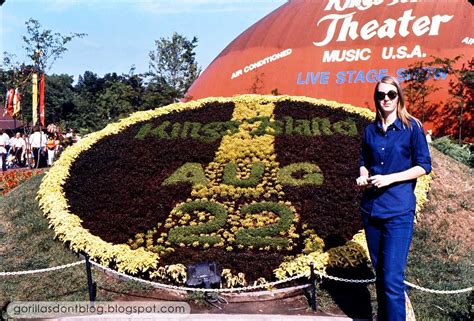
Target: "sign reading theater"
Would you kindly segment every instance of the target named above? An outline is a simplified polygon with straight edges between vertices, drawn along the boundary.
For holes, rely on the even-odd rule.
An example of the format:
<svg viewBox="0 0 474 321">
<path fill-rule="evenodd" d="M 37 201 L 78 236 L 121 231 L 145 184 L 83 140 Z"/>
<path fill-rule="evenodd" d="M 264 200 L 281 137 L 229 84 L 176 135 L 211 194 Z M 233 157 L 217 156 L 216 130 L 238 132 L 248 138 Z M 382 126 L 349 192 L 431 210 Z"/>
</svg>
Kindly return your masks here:
<svg viewBox="0 0 474 321">
<path fill-rule="evenodd" d="M 378 5 L 384 3 L 381 1 L 345 1 L 345 5 L 341 6 L 340 1 L 330 1 L 324 10 L 327 11 L 335 10 L 339 12 L 345 12 L 340 14 L 329 14 L 320 19 L 317 23 L 317 27 L 327 24 L 327 32 L 324 39 L 313 43 L 316 47 L 323 47 L 329 45 L 332 41 L 345 42 L 350 39 L 354 40 L 360 37 L 362 40 L 370 40 L 375 37 L 380 39 L 387 38 L 391 39 L 398 36 L 404 38 L 412 34 L 418 37 L 425 35 L 432 36 L 438 36 L 441 25 L 450 21 L 454 15 L 444 15 L 438 14 L 431 17 L 426 15 L 419 17 L 413 15 L 413 9 L 405 10 L 401 16 L 397 18 L 387 18 L 380 23 L 378 19 L 374 19 L 362 24 L 353 19 L 358 9 L 360 11 L 366 10 L 373 5 Z M 324 51 L 323 62 L 335 62 L 346 61 L 350 62 L 360 60 L 369 60 L 371 56 L 371 48 L 363 48 L 361 49 L 356 49 Z M 421 51 L 420 45 L 416 45 L 410 53 L 406 46 L 401 46 L 396 49 L 393 47 L 383 47 L 381 55 L 382 59 L 426 57 L 426 54 Z M 386 6 L 391 6 L 400 3 L 399 1 L 394 1 Z M 346 13 L 349 8 L 352 12 Z"/>
<path fill-rule="evenodd" d="M 372 94 L 374 84 L 384 75 L 395 75 L 401 83 L 405 80 L 404 71 L 414 62 L 431 60 L 433 56 L 443 58 L 453 58 L 462 54 L 461 63 L 467 63 L 474 55 L 474 7 L 466 0 L 436 1 L 398 0 L 328 0 L 324 1 L 290 0 L 245 31 L 223 50 L 192 86 L 187 94 L 194 99 L 211 96 L 232 96 L 236 94 L 251 93 L 267 94 L 275 93 L 323 98 L 373 109 Z M 435 103 L 446 100 L 449 79 L 446 74 L 439 73 L 430 76 L 440 90 L 426 98 L 428 102 Z"/>
<path fill-rule="evenodd" d="M 442 23 L 448 22 L 454 17 L 451 15 L 436 15 L 432 17 L 426 16 L 419 17 L 413 16 L 413 9 L 404 11 L 402 16 L 397 19 L 385 19 L 382 24 L 375 19 L 370 21 L 360 27 L 358 22 L 353 20 L 355 12 L 344 14 L 330 14 L 319 20 L 318 27 L 322 22 L 329 21 L 328 33 L 323 41 L 319 42 L 314 42 L 314 46 L 324 46 L 330 43 L 335 37 L 337 29 L 338 33 L 336 41 L 345 41 L 349 38 L 354 40 L 360 37 L 365 40 L 369 40 L 376 36 L 381 39 L 386 37 L 393 38 L 397 35 L 402 37 L 406 37 L 412 33 L 417 36 L 421 36 L 427 34 L 431 36 L 435 36 L 439 35 L 439 30 Z"/>
</svg>

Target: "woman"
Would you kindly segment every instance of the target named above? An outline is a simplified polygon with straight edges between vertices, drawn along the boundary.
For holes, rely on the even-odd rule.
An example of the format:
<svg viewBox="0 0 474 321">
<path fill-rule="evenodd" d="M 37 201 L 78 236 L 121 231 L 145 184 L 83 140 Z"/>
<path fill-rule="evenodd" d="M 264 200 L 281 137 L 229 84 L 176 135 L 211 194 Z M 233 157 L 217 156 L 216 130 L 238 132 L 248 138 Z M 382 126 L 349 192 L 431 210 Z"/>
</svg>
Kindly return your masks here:
<svg viewBox="0 0 474 321">
<path fill-rule="evenodd" d="M 375 270 L 378 307 L 378 320 L 406 320 L 404 275 L 413 229 L 416 201 L 414 193 L 417 178 L 431 172 L 431 160 L 427 143 L 421 123 L 407 112 L 402 89 L 397 80 L 390 76 L 385 76 L 377 83 L 374 93 L 374 100 L 376 108 L 376 120 L 365 129 L 360 160 L 360 175 L 357 179 L 357 185 L 365 187 L 360 208 L 372 264 Z"/>
</svg>

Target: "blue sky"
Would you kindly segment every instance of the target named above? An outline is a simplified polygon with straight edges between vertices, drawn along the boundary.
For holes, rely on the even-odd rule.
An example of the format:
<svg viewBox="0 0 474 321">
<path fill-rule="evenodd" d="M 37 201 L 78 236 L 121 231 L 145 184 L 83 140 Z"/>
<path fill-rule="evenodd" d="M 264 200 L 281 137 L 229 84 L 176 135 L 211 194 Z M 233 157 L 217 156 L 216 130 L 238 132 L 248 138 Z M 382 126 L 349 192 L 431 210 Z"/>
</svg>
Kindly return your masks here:
<svg viewBox="0 0 474 321">
<path fill-rule="evenodd" d="M 184 35 L 190 39 L 195 35 L 199 39 L 196 55 L 198 63 L 204 70 L 212 61 L 229 43 L 250 26 L 286 2 L 285 0 L 128 0 L 6 0 L 0 11 L 0 53 L 7 51 L 15 54 L 20 61 L 27 60 L 24 53 L 22 37 L 26 32 L 25 22 L 31 17 L 39 21 L 44 29 L 50 29 L 65 35 L 71 32 L 88 33 L 86 37 L 74 40 L 68 44 L 68 50 L 62 59 L 56 61 L 49 73 L 74 75 L 75 80 L 88 69 L 101 76 L 108 72 L 127 73 L 132 65 L 136 66 L 136 73 L 148 71 L 149 51 L 154 49 L 154 41 L 162 37 L 170 37 L 175 31 Z"/>
</svg>

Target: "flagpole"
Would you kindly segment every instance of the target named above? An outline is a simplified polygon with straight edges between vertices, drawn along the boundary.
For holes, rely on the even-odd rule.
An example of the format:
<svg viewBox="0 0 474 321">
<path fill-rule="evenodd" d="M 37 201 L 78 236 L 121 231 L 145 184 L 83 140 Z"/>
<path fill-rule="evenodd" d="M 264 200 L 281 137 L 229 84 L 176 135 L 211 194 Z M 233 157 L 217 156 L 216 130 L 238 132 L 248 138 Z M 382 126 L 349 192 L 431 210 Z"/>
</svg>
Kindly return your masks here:
<svg viewBox="0 0 474 321">
<path fill-rule="evenodd" d="M 45 125 L 44 101 L 45 78 L 45 74 L 43 69 L 39 85 L 39 114 L 40 134 L 40 147 L 38 159 L 42 159 L 41 158 L 42 147 L 43 133 L 43 128 Z M 38 161 L 38 167 L 39 165 L 39 160 Z"/>
<path fill-rule="evenodd" d="M 4 108 L 3 116 L 5 116 L 7 108 L 8 94 L 8 87 L 5 88 L 7 88 L 7 92 L 5 96 L 5 102 L 3 106 Z"/>
<path fill-rule="evenodd" d="M 37 155 L 37 159 L 35 162 L 35 167 L 39 169 L 39 162 L 41 158 L 41 154 L 43 135 L 42 128 L 41 115 L 39 115 L 40 117 L 39 122 L 39 126 L 40 144 Z M 45 69 L 43 65 L 40 66 L 38 60 L 36 60 L 35 63 L 35 71 L 37 80 L 38 80 L 38 76 L 41 72 L 42 73 L 44 78 L 44 69 Z M 34 111 L 35 109 L 36 117 L 36 121 L 38 121 L 38 105 L 36 105 Z M 35 51 L 39 56 L 39 58 L 42 54 L 43 53 L 39 50 Z M 37 95 L 38 93 L 38 82 L 36 82 L 36 87 L 35 85 L 36 93 Z M 35 119 L 33 119 L 33 126 L 36 124 Z M 36 95 L 36 103 L 38 103 L 37 99 L 39 98 Z M 40 81 L 40 86 L 41 84 L 41 79 Z"/>
</svg>

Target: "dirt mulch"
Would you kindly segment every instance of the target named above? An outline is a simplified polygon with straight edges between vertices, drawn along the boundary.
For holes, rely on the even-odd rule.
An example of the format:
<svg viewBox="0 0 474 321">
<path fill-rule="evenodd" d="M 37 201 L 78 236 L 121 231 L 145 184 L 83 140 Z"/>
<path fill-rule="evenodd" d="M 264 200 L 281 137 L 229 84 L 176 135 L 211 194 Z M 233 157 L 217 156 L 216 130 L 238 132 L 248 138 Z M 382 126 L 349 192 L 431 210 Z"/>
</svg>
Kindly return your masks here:
<svg viewBox="0 0 474 321">
<path fill-rule="evenodd" d="M 473 170 L 461 163 L 454 160 L 448 156 L 431 147 L 433 178 L 428 196 L 429 200 L 425 206 L 419 218 L 420 224 L 428 224 L 433 229 L 441 232 L 446 235 L 447 240 L 453 241 L 458 244 L 458 250 L 464 253 L 467 251 L 472 251 L 474 243 L 474 204 L 472 195 L 474 194 L 473 187 L 474 185 Z"/>
</svg>

